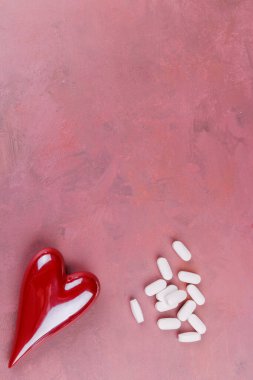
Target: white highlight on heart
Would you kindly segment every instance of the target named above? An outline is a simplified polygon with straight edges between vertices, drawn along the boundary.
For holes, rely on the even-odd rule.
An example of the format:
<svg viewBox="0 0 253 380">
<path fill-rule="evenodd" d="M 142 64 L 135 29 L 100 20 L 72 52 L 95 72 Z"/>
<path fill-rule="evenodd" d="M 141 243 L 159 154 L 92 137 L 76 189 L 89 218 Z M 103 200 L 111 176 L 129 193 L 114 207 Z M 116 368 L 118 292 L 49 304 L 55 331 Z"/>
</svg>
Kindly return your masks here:
<svg viewBox="0 0 253 380">
<path fill-rule="evenodd" d="M 42 256 L 38 259 L 37 264 L 38 270 L 39 270 L 47 263 L 52 260 L 51 254 L 46 254 Z"/>
<path fill-rule="evenodd" d="M 77 279 L 71 282 L 65 284 L 64 288 L 65 290 L 69 290 L 73 288 L 82 283 L 83 279 L 82 278 L 78 278 L 80 279 Z"/>
<path fill-rule="evenodd" d="M 56 327 L 68 319 L 84 307 L 88 303 L 92 296 L 91 292 L 86 290 L 78 296 L 71 300 L 63 303 L 52 308 L 48 313 L 44 319 L 41 325 L 30 340 L 26 343 L 16 358 L 13 364 L 20 358 L 22 357 L 29 348 L 41 338 Z"/>
</svg>

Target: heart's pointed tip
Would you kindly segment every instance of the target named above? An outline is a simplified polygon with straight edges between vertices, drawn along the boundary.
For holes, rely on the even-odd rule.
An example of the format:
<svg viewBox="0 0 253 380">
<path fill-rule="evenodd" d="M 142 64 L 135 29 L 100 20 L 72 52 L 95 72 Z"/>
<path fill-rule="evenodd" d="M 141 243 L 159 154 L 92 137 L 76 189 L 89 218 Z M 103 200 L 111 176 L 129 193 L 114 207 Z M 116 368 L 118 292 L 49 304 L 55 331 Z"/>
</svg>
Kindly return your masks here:
<svg viewBox="0 0 253 380">
<path fill-rule="evenodd" d="M 16 365 L 17 362 L 21 359 L 23 355 L 19 357 L 17 356 L 19 355 L 14 356 L 16 357 L 12 356 L 11 357 L 9 360 L 8 364 L 8 368 L 12 368 L 15 364 Z"/>
<path fill-rule="evenodd" d="M 15 358 L 11 358 L 8 363 L 8 368 L 14 367 L 13 366 L 15 363 Z"/>
<path fill-rule="evenodd" d="M 24 355 L 20 356 L 19 357 L 19 353 L 17 353 L 14 349 L 10 357 L 8 364 L 8 368 L 12 368 L 19 360 Z"/>
</svg>

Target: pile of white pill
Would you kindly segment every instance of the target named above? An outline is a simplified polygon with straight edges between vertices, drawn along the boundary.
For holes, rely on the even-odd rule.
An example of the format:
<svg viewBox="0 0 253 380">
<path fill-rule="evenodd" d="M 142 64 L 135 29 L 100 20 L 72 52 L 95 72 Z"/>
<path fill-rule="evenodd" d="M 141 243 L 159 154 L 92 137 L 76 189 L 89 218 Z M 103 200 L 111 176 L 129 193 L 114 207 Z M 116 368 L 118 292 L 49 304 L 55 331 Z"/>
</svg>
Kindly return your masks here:
<svg viewBox="0 0 253 380">
<path fill-rule="evenodd" d="M 186 284 L 186 290 L 179 289 L 176 285 L 169 283 L 169 282 L 173 277 L 172 269 L 167 259 L 163 257 L 159 257 L 157 260 L 157 265 L 162 278 L 158 279 L 145 287 L 145 294 L 150 297 L 156 297 L 155 309 L 159 312 L 166 312 L 176 309 L 183 301 L 184 303 L 174 317 L 162 318 L 158 319 L 157 324 L 160 330 L 176 330 L 180 328 L 183 322 L 188 321 L 194 330 L 178 334 L 178 342 L 193 342 L 200 341 L 202 336 L 206 331 L 206 327 L 202 320 L 194 313 L 198 305 L 203 305 L 205 302 L 205 297 L 196 285 L 197 285 L 201 282 L 201 278 L 198 274 L 186 271 L 178 271 L 178 280 Z M 191 253 L 181 241 L 174 241 L 172 244 L 172 248 L 182 260 L 187 262 L 191 260 Z M 138 324 L 144 322 L 144 316 L 140 304 L 136 299 L 132 299 L 130 302 L 131 311 Z"/>
</svg>

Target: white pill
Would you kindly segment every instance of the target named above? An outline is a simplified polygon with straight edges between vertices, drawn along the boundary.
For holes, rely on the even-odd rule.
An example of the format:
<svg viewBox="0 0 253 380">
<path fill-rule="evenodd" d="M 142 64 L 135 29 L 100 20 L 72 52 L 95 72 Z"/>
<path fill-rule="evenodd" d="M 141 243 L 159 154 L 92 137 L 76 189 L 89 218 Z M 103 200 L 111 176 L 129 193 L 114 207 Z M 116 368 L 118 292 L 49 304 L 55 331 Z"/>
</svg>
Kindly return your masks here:
<svg viewBox="0 0 253 380">
<path fill-rule="evenodd" d="M 188 321 L 191 326 L 200 334 L 204 334 L 206 331 L 206 327 L 202 320 L 195 314 L 192 314 L 188 317 Z"/>
<path fill-rule="evenodd" d="M 156 294 L 156 297 L 158 301 L 163 301 L 165 300 L 165 296 L 166 296 L 176 290 L 178 290 L 177 286 L 172 284 L 172 285 L 167 286 L 165 289 L 160 292 Z"/>
<path fill-rule="evenodd" d="M 200 341 L 201 339 L 201 335 L 196 332 L 184 332 L 186 333 L 182 333 L 178 334 L 178 341 L 181 342 L 193 342 Z"/>
<path fill-rule="evenodd" d="M 199 284 L 201 282 L 201 278 L 200 275 L 196 274 L 196 273 L 184 271 L 180 271 L 178 274 L 178 277 L 180 281 L 192 284 Z"/>
<path fill-rule="evenodd" d="M 161 279 L 157 280 L 145 287 L 145 291 L 146 295 L 151 296 L 155 295 L 156 294 L 166 288 L 167 283 L 166 282 L 164 279 Z"/>
<path fill-rule="evenodd" d="M 159 319 L 157 322 L 158 327 L 162 330 L 172 330 L 180 328 L 181 324 L 181 322 L 176 318 L 161 318 L 163 319 Z"/>
<path fill-rule="evenodd" d="M 187 261 L 189 261 L 191 258 L 191 254 L 190 252 L 182 242 L 178 241 L 174 241 L 172 244 L 172 247 L 174 250 L 182 260 Z"/>
<path fill-rule="evenodd" d="M 192 299 L 199 305 L 203 305 L 205 302 L 205 298 L 203 294 L 201 292 L 195 285 L 190 284 L 187 286 L 187 290 Z"/>
<path fill-rule="evenodd" d="M 178 304 L 183 301 L 187 298 L 187 293 L 183 290 L 175 290 L 170 294 L 165 297 L 165 301 L 170 305 Z"/>
<path fill-rule="evenodd" d="M 196 303 L 194 301 L 190 300 L 189 300 L 185 302 L 185 303 L 178 312 L 177 314 L 177 318 L 182 321 L 186 321 L 196 308 Z"/>
<path fill-rule="evenodd" d="M 130 305 L 132 313 L 134 317 L 137 322 L 137 323 L 141 323 L 145 320 L 144 319 L 143 313 L 141 307 L 139 303 L 136 299 L 132 299 L 131 301 L 130 299 Z"/>
<path fill-rule="evenodd" d="M 163 312 L 175 309 L 178 305 L 179 304 L 169 305 L 163 301 L 158 301 L 160 302 L 156 302 L 155 307 L 157 311 L 162 312 Z"/>
<path fill-rule="evenodd" d="M 157 260 L 157 265 L 162 276 L 165 280 L 169 280 L 172 279 L 173 276 L 171 268 L 166 258 L 160 257 Z"/>
</svg>

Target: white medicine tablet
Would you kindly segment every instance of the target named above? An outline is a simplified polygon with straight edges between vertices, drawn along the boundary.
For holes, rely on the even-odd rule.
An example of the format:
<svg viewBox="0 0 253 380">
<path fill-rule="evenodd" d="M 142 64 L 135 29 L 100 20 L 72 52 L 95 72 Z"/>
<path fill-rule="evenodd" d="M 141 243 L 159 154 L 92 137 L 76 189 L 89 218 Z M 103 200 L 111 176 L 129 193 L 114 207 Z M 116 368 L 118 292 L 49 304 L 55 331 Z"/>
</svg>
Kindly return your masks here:
<svg viewBox="0 0 253 380">
<path fill-rule="evenodd" d="M 160 292 L 156 294 L 156 297 L 158 301 L 163 301 L 165 300 L 165 296 L 166 296 L 176 290 L 178 290 L 177 286 L 172 284 L 168 286 L 165 289 Z"/>
<path fill-rule="evenodd" d="M 201 339 L 201 335 L 196 332 L 184 332 L 186 333 L 182 333 L 178 334 L 178 341 L 180 342 L 184 342 L 188 343 L 189 342 L 193 342 L 200 341 Z"/>
<path fill-rule="evenodd" d="M 184 271 L 180 271 L 178 274 L 178 277 L 180 281 L 192 284 L 199 284 L 201 282 L 201 278 L 200 275 L 196 274 L 196 273 Z"/>
<path fill-rule="evenodd" d="M 171 268 L 167 259 L 163 257 L 159 257 L 157 260 L 157 265 L 162 276 L 165 280 L 169 280 L 172 279 L 173 276 Z"/>
<path fill-rule="evenodd" d="M 170 330 L 179 329 L 181 325 L 181 322 L 176 318 L 161 318 L 163 319 L 159 319 L 157 322 L 158 327 L 162 330 Z"/>
<path fill-rule="evenodd" d="M 163 279 L 159 279 L 150 284 L 145 287 L 145 291 L 146 295 L 151 296 L 153 296 L 164 289 L 165 289 L 167 284 L 165 280 Z"/>
<path fill-rule="evenodd" d="M 191 254 L 189 250 L 186 247 L 181 241 L 175 241 L 172 243 L 172 247 L 174 250 L 182 260 L 187 261 L 189 261 L 191 258 Z"/>
<path fill-rule="evenodd" d="M 162 312 L 163 312 L 175 309 L 178 305 L 179 304 L 169 305 L 163 301 L 158 301 L 160 302 L 156 302 L 155 307 L 157 311 Z"/>
<path fill-rule="evenodd" d="M 187 298 L 187 293 L 183 290 L 176 290 L 174 291 L 165 297 L 165 301 L 170 305 L 178 304 L 183 301 Z"/>
<path fill-rule="evenodd" d="M 184 321 L 186 321 L 196 308 L 196 303 L 194 301 L 190 300 L 189 300 L 185 302 L 185 303 L 178 312 L 177 314 L 177 318 L 183 322 Z"/>
<path fill-rule="evenodd" d="M 204 334 L 206 331 L 206 327 L 202 320 L 196 315 L 195 314 L 191 314 L 188 319 L 189 324 L 200 334 Z"/>
<path fill-rule="evenodd" d="M 132 299 L 131 301 L 130 299 L 130 305 L 132 313 L 134 317 L 137 322 L 137 323 L 141 323 L 145 320 L 144 319 L 143 313 L 141 307 L 139 303 L 136 299 Z"/>
<path fill-rule="evenodd" d="M 201 292 L 195 285 L 189 284 L 187 287 L 187 291 L 193 300 L 199 305 L 203 305 L 205 302 L 205 298 L 203 294 Z"/>
</svg>

